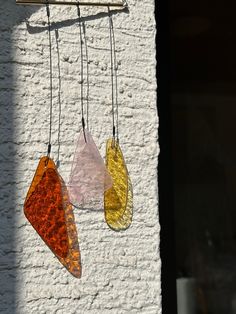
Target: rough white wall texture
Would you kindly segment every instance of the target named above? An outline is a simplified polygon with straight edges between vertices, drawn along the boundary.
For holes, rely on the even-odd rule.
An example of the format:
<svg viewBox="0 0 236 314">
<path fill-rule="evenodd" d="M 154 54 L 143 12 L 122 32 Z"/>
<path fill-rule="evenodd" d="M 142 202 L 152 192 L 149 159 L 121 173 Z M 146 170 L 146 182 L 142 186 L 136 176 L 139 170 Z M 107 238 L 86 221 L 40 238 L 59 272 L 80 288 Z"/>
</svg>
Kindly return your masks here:
<svg viewBox="0 0 236 314">
<path fill-rule="evenodd" d="M 129 13 L 113 14 L 117 50 L 120 127 L 120 141 L 133 184 L 134 194 L 134 213 L 132 225 L 128 230 L 118 233 L 111 230 L 105 224 L 103 211 L 80 210 L 74 209 L 79 236 L 82 259 L 82 279 L 76 279 L 66 271 L 39 237 L 23 215 L 23 202 L 40 157 L 45 154 L 47 149 L 49 112 L 49 51 L 45 7 L 16 7 L 14 0 L 0 1 L 0 159 L 0 312 L 12 314 L 75 313 L 113 313 L 161 313 L 160 267 L 157 176 L 158 148 L 157 134 L 158 122 L 156 105 L 155 44 L 156 26 L 154 16 L 154 0 L 145 1 L 129 0 Z M 57 27 L 59 35 L 60 68 L 61 72 L 61 106 L 60 161 L 59 171 L 67 182 L 75 146 L 74 141 L 80 129 L 80 63 L 79 32 L 76 7 L 51 7 L 53 59 L 53 115 L 52 156 L 56 161 L 58 157 L 58 64 L 55 33 Z M 89 57 L 90 85 L 90 124 L 92 134 L 103 156 L 105 155 L 105 141 L 111 134 L 111 85 L 108 17 L 95 14 L 102 11 L 94 8 L 82 8 L 81 13 L 85 18 Z"/>
</svg>

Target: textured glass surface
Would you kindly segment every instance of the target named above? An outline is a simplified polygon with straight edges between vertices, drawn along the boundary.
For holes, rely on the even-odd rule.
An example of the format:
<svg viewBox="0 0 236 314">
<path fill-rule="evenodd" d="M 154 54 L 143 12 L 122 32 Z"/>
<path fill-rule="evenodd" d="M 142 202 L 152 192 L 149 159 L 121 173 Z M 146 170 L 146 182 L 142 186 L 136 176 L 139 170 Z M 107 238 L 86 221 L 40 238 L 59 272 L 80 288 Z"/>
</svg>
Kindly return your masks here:
<svg viewBox="0 0 236 314">
<path fill-rule="evenodd" d="M 103 198 L 104 191 L 112 186 L 112 180 L 106 168 L 103 160 L 97 148 L 89 131 L 85 130 L 86 142 L 83 131 L 80 132 L 79 138 L 77 144 L 68 185 L 68 187 L 71 203 L 76 206 L 87 204 L 94 200 L 98 200 Z"/>
<path fill-rule="evenodd" d="M 104 193 L 104 202 L 105 218 L 107 223 L 109 227 L 117 231 L 127 229 L 130 225 L 132 221 L 133 203 L 133 197 L 132 186 L 131 182 L 121 149 L 118 143 L 114 139 L 110 139 L 107 141 L 106 154 L 106 165 L 109 172 L 113 180 L 113 186 Z"/>
<path fill-rule="evenodd" d="M 62 184 L 63 199 L 65 206 L 65 215 L 68 237 L 68 241 L 69 247 L 68 254 L 66 257 L 62 258 L 58 256 L 59 259 L 62 264 L 66 267 L 68 271 L 76 277 L 80 278 L 81 276 L 81 259 L 79 246 L 77 230 L 74 217 L 73 208 L 70 202 L 68 191 L 64 182 L 62 178 L 60 176 Z"/>
<path fill-rule="evenodd" d="M 35 229 L 45 242 L 55 254 L 61 257 L 66 257 L 68 253 L 68 238 L 65 217 L 63 198 L 62 194 L 61 181 L 55 167 L 52 167 L 52 162 L 46 166 L 46 159 L 44 163 L 40 163 L 40 167 L 36 172 L 36 179 L 37 183 L 33 188 L 31 187 L 24 206 L 24 211 L 25 215 Z"/>
<path fill-rule="evenodd" d="M 76 277 L 80 277 L 81 273 L 80 254 L 76 227 L 74 221 L 74 217 L 71 204 L 70 204 L 68 194 L 63 180 L 58 173 L 54 163 L 49 157 L 42 157 L 40 161 L 33 180 L 25 200 L 24 207 L 24 211 L 25 215 L 34 228 L 48 246 L 66 268 Z"/>
</svg>

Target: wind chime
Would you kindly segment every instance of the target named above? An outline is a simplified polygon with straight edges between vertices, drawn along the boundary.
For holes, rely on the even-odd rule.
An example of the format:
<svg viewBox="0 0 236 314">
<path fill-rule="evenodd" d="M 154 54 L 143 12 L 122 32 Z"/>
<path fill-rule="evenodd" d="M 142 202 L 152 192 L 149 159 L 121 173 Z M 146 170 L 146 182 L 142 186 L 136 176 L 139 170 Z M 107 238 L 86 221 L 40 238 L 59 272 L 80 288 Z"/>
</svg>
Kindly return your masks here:
<svg viewBox="0 0 236 314">
<path fill-rule="evenodd" d="M 118 231 L 127 229 L 132 221 L 133 197 L 131 182 L 119 142 L 119 111 L 117 87 L 117 68 L 115 38 L 112 18 L 110 7 L 124 8 L 127 4 L 123 2 L 117 3 L 76 2 L 45 0 L 15 0 L 19 4 L 45 4 L 47 13 L 49 48 L 50 89 L 49 136 L 46 155 L 41 157 L 32 182 L 27 194 L 24 205 L 24 214 L 35 230 L 65 268 L 76 277 L 81 278 L 81 262 L 77 231 L 73 211 L 74 207 L 83 208 L 86 204 L 102 197 L 104 201 L 104 211 L 106 224 L 113 230 Z M 68 183 L 66 184 L 60 175 L 55 163 L 51 157 L 51 144 L 53 105 L 52 82 L 52 48 L 50 14 L 49 4 L 61 4 L 77 5 L 79 21 L 81 63 L 80 71 L 81 81 L 81 93 L 80 97 L 81 113 L 81 131 L 78 138 Z M 106 160 L 105 164 L 89 130 L 88 111 L 88 90 L 89 86 L 88 73 L 88 53 L 84 25 L 81 21 L 80 10 L 80 5 L 92 5 L 108 7 L 111 65 L 111 91 L 112 119 L 112 136 L 107 140 L 106 149 Z M 85 119 L 84 102 L 84 79 L 83 62 L 84 46 L 85 46 L 87 70 L 87 105 L 86 109 L 87 119 Z M 84 37 L 84 42 L 82 36 L 82 28 Z"/>
</svg>

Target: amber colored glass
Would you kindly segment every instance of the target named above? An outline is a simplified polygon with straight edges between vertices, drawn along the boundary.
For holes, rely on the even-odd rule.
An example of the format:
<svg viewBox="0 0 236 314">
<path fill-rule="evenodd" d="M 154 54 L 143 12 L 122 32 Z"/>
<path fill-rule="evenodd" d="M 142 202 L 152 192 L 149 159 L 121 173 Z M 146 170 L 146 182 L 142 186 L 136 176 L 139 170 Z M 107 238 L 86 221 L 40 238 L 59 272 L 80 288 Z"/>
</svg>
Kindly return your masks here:
<svg viewBox="0 0 236 314">
<path fill-rule="evenodd" d="M 81 271 L 80 254 L 77 233 L 73 212 L 69 200 L 68 193 L 63 180 L 59 174 L 53 161 L 47 157 L 42 157 L 37 168 L 33 181 L 27 194 L 24 206 L 24 211 L 25 215 L 34 228 L 48 246 L 61 262 L 74 276 L 79 277 L 81 276 Z"/>
<path fill-rule="evenodd" d="M 121 149 L 117 141 L 113 139 L 108 139 L 106 149 L 106 165 L 109 172 L 113 180 L 113 186 L 104 193 L 104 202 L 105 218 L 108 225 L 111 229 L 118 231 L 126 229 L 129 227 L 132 221 L 133 207 L 133 196 L 132 185 L 125 162 L 123 156 Z"/>
<path fill-rule="evenodd" d="M 58 257 L 60 261 L 67 269 L 71 274 L 78 278 L 82 277 L 81 276 L 81 269 L 82 271 L 81 262 L 81 258 L 79 246 L 77 230 L 73 211 L 73 207 L 71 204 L 67 188 L 62 178 L 60 177 L 62 184 L 63 198 L 65 206 L 65 214 L 68 237 L 68 240 L 69 248 L 68 255 L 64 258 Z"/>
</svg>

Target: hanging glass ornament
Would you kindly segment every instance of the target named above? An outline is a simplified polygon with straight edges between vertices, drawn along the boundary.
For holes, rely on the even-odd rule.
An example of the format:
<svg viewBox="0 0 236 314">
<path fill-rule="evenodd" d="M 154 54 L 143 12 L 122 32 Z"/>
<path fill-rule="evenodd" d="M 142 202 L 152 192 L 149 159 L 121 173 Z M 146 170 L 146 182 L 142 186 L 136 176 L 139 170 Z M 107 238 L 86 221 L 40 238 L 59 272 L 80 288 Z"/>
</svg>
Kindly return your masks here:
<svg viewBox="0 0 236 314">
<path fill-rule="evenodd" d="M 25 215 L 37 232 L 53 252 L 53 253 L 62 258 L 67 256 L 69 247 L 65 216 L 65 204 L 63 198 L 61 180 L 55 166 L 54 162 L 48 157 L 41 158 L 32 183 L 31 185 L 24 204 L 24 211 Z"/>
<path fill-rule="evenodd" d="M 91 207 L 95 208 L 98 203 L 103 201 L 103 192 L 112 186 L 112 180 L 106 168 L 103 160 L 88 128 L 88 120 L 89 97 L 88 93 L 89 89 L 88 70 L 88 54 L 84 22 L 81 26 L 80 15 L 80 11 L 78 10 L 79 21 L 80 37 L 81 65 L 81 104 L 82 126 L 82 130 L 79 135 L 75 152 L 68 184 L 68 188 L 71 202 L 75 207 Z M 87 72 L 87 104 L 86 108 L 87 122 L 87 130 L 85 127 L 84 108 L 83 87 L 84 83 L 83 70 L 83 44 L 85 45 Z M 83 24 L 84 42 L 82 39 L 82 26 Z"/>
<path fill-rule="evenodd" d="M 68 193 L 64 182 L 57 170 L 54 161 L 47 156 L 40 158 L 39 163 L 32 182 L 26 197 L 24 205 L 24 214 L 34 228 L 43 240 L 60 261 L 74 276 L 79 277 L 81 276 L 80 254 L 77 234 L 72 207 L 69 201 Z"/>
<path fill-rule="evenodd" d="M 82 205 L 87 204 L 91 201 L 98 199 L 101 195 L 103 196 L 104 191 L 112 186 L 112 180 L 104 164 L 104 162 L 95 144 L 91 135 L 88 130 L 85 130 L 80 133 L 74 158 L 73 162 L 69 181 L 68 185 L 68 189 L 70 194 L 70 199 L 73 205 L 78 206 Z M 85 131 L 85 137 L 83 136 Z"/>
<path fill-rule="evenodd" d="M 107 141 L 106 154 L 106 165 L 109 172 L 113 180 L 113 186 L 104 193 L 104 200 L 105 218 L 107 223 L 109 227 L 117 231 L 127 229 L 130 225 L 132 221 L 133 200 L 132 185 L 119 143 L 115 139 L 110 139 Z"/>
<path fill-rule="evenodd" d="M 51 43 L 51 38 L 50 15 L 48 2 L 46 6 L 47 11 L 49 35 L 50 59 L 50 116 L 49 131 L 48 154 L 40 159 L 39 163 L 32 182 L 26 197 L 24 205 L 24 214 L 39 235 L 67 270 L 76 277 L 81 277 L 81 268 L 80 253 L 77 232 L 71 204 L 70 204 L 68 192 L 64 182 L 58 172 L 54 161 L 50 158 L 51 146 L 52 118 L 52 66 Z"/>
<path fill-rule="evenodd" d="M 106 152 L 106 166 L 113 180 L 113 186 L 104 193 L 104 202 L 105 220 L 110 228 L 116 231 L 127 229 L 130 225 L 132 221 L 133 209 L 133 196 L 132 185 L 121 149 L 119 145 L 118 122 L 118 111 L 117 88 L 117 68 L 116 55 L 114 31 L 112 19 L 109 10 L 110 43 L 111 65 L 112 102 L 112 123 L 113 137 L 107 141 Z M 114 75 L 115 77 L 115 94 L 114 91 Z M 116 106 L 116 120 L 115 117 L 115 104 Z M 114 99 L 114 93 L 115 95 L 115 102 Z"/>
</svg>

